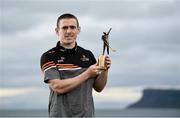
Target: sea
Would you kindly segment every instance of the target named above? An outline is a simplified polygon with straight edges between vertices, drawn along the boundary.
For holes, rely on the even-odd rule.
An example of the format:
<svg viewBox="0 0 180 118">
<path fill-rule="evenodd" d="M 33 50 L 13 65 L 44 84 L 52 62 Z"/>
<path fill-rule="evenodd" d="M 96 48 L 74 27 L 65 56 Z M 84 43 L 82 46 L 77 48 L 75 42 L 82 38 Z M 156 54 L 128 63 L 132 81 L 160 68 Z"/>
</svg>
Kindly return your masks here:
<svg viewBox="0 0 180 118">
<path fill-rule="evenodd" d="M 170 118 L 175 118 L 175 117 L 179 118 L 180 116 L 180 109 L 125 109 L 121 110 L 115 109 L 97 109 L 95 112 L 95 117 L 110 117 L 108 118 L 115 117 L 120 117 L 137 118 Z M 34 110 L 0 110 L 0 116 L 1 118 L 14 117 L 18 118 L 21 117 L 21 118 L 26 117 L 31 118 L 31 117 L 35 118 L 42 117 L 48 117 L 48 111 L 46 110 L 32 109 Z"/>
</svg>

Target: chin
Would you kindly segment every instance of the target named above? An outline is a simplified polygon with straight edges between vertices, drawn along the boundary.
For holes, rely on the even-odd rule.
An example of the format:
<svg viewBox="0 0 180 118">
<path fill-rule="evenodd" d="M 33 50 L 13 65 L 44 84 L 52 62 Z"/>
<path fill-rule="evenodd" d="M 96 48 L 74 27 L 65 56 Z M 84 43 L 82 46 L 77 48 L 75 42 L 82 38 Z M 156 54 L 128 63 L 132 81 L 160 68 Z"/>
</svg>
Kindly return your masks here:
<svg viewBox="0 0 180 118">
<path fill-rule="evenodd" d="M 75 42 L 73 39 L 73 41 L 71 40 L 63 42 L 67 45 L 71 44 Z"/>
<path fill-rule="evenodd" d="M 75 39 L 73 38 L 66 38 L 62 40 L 61 39 L 62 43 L 67 44 L 71 44 L 75 42 Z"/>
</svg>

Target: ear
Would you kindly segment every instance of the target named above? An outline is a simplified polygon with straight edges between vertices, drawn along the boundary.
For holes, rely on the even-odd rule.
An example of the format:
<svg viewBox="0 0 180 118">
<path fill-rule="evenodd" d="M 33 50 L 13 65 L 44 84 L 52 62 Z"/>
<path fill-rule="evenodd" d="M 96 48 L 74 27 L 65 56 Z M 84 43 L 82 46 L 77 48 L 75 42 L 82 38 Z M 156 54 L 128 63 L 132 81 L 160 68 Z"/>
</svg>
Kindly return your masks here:
<svg viewBox="0 0 180 118">
<path fill-rule="evenodd" d="M 80 33 L 81 29 L 81 27 L 78 27 L 78 35 Z"/>
<path fill-rule="evenodd" d="M 56 26 L 55 31 L 58 36 L 58 28 Z"/>
</svg>

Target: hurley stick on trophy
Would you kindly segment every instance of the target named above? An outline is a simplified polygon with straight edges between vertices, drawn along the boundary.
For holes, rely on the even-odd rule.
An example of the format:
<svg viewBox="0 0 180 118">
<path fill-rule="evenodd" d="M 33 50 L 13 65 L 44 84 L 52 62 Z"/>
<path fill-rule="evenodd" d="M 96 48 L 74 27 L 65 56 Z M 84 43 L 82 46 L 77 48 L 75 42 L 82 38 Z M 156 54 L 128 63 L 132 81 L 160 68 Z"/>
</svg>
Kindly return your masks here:
<svg viewBox="0 0 180 118">
<path fill-rule="evenodd" d="M 103 53 L 99 56 L 98 61 L 98 66 L 102 67 L 106 70 L 107 69 L 105 61 L 106 56 L 105 55 L 105 50 L 107 47 L 107 53 L 109 56 L 109 47 L 113 53 L 114 52 L 116 51 L 116 50 L 112 48 L 109 44 L 109 34 L 112 28 L 111 27 L 107 33 L 105 32 L 104 31 L 102 36 L 103 44 Z"/>
</svg>

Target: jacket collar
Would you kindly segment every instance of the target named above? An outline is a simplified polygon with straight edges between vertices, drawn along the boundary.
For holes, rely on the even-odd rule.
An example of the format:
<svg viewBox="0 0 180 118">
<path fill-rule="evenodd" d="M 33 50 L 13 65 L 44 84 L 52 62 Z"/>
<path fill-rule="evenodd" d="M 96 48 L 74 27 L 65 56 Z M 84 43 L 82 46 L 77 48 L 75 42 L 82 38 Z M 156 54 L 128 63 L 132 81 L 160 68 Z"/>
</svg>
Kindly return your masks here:
<svg viewBox="0 0 180 118">
<path fill-rule="evenodd" d="M 59 51 L 66 53 L 70 53 L 71 54 L 77 52 L 77 42 L 75 45 L 72 49 L 67 49 L 62 46 L 61 47 L 60 41 L 58 41 L 56 47 Z"/>
</svg>

